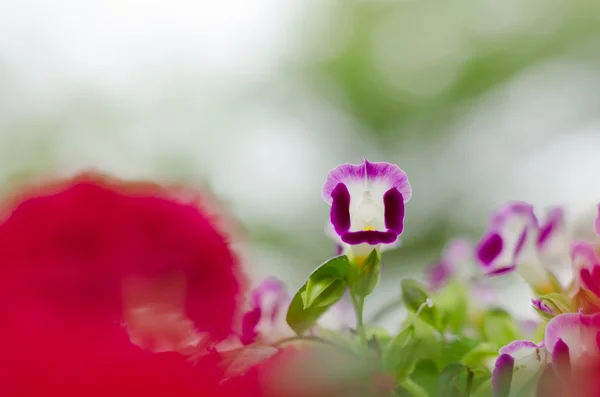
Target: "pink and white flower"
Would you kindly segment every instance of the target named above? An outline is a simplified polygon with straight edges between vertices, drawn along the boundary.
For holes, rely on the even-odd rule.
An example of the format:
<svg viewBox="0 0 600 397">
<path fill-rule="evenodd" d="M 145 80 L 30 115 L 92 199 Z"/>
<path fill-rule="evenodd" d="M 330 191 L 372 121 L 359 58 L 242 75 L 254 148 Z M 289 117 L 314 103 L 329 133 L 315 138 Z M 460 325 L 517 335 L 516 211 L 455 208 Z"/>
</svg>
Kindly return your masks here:
<svg viewBox="0 0 600 397">
<path fill-rule="evenodd" d="M 492 217 L 488 232 L 480 241 L 477 247 L 477 259 L 483 267 L 488 275 L 498 275 L 515 271 L 529 283 L 537 293 L 543 294 L 557 290 L 553 282 L 555 278 L 550 269 L 554 262 L 568 256 L 568 240 L 565 227 L 563 210 L 559 208 L 551 208 L 542 222 L 538 220 L 531 205 L 524 202 L 511 202 L 500 208 Z"/>
<path fill-rule="evenodd" d="M 547 325 L 544 342 L 549 352 L 552 356 L 552 361 L 556 372 L 566 375 L 565 371 L 571 372 L 581 367 L 600 364 L 600 313 L 589 315 L 585 315 L 577 313 L 566 313 L 555 317 Z"/>
<path fill-rule="evenodd" d="M 323 198 L 327 204 L 331 205 L 330 220 L 333 230 L 341 242 L 357 260 L 366 256 L 374 249 L 378 249 L 383 245 L 396 243 L 404 228 L 404 221 L 405 205 L 411 197 L 411 188 L 406 173 L 396 165 L 384 162 L 369 162 L 365 157 L 362 164 L 343 164 L 330 171 L 327 177 L 322 194 Z"/>
<path fill-rule="evenodd" d="M 519 340 L 501 348 L 492 375 L 492 389 L 494 397 L 512 397 L 530 395 L 523 393 L 531 392 L 532 385 L 535 390 L 535 382 L 543 373 L 550 358 L 543 344 L 537 345 L 534 342 Z"/>
</svg>

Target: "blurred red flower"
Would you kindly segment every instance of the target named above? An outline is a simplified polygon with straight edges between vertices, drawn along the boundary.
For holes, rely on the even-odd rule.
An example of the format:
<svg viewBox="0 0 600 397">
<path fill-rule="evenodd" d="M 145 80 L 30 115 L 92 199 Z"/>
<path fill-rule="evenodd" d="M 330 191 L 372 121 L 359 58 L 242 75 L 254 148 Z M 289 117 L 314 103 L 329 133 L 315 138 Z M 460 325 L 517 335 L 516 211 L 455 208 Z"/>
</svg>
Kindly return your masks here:
<svg viewBox="0 0 600 397">
<path fill-rule="evenodd" d="M 184 198 L 183 191 L 149 183 L 126 182 L 91 173 L 24 191 L 5 206 L 5 218 L 0 227 L 0 310 L 9 315 L 32 304 L 36 309 L 97 324 L 103 323 L 140 322 L 139 310 L 156 305 L 162 310 L 180 308 L 200 332 L 208 332 L 213 339 L 220 339 L 230 334 L 244 279 L 236 255 L 231 248 L 229 239 L 219 227 L 219 218 L 200 206 L 201 200 L 191 194 Z"/>
</svg>

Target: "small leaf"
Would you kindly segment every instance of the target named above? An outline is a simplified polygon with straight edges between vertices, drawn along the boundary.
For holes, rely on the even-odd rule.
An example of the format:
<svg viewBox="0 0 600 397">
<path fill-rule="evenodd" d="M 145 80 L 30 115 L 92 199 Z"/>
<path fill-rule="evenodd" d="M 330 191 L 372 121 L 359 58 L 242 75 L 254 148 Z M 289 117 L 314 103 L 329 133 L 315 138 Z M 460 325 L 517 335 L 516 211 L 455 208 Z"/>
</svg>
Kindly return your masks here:
<svg viewBox="0 0 600 397">
<path fill-rule="evenodd" d="M 442 368 L 452 363 L 460 362 L 463 357 L 477 345 L 477 341 L 469 338 L 464 337 L 446 342 L 439 342 L 443 344 L 442 345 L 441 354 L 438 363 Z"/>
<path fill-rule="evenodd" d="M 463 364 L 454 363 L 445 367 L 442 371 L 438 380 L 437 395 L 439 397 L 463 397 L 463 391 L 466 385 L 466 377 L 467 369 Z"/>
<path fill-rule="evenodd" d="M 515 340 L 524 339 L 518 325 L 508 312 L 502 309 L 496 308 L 484 312 L 482 318 L 482 332 L 487 341 L 491 342 L 499 346 L 504 346 Z"/>
<path fill-rule="evenodd" d="M 436 392 L 437 381 L 440 375 L 440 371 L 434 361 L 429 359 L 425 360 L 421 360 L 417 363 L 411 376 L 412 380 L 419 385 L 426 391 L 428 396 L 435 396 Z"/>
<path fill-rule="evenodd" d="M 407 379 L 411 375 L 415 368 L 417 360 L 420 358 L 419 356 L 421 345 L 421 340 L 413 339 L 401 350 L 400 354 L 397 358 L 395 371 L 397 379 L 402 380 Z"/>
<path fill-rule="evenodd" d="M 440 317 L 442 325 L 453 332 L 458 333 L 464 328 L 468 320 L 469 297 L 466 286 L 460 283 L 455 280 L 451 280 L 441 291 L 437 292 L 433 298 L 436 303 L 437 310 L 440 312 Z"/>
<path fill-rule="evenodd" d="M 299 335 L 313 327 L 319 317 L 323 314 L 342 297 L 345 291 L 345 281 L 348 273 L 349 265 L 347 256 L 343 255 L 331 259 L 320 266 L 310 275 L 307 281 L 294 296 L 289 306 L 286 318 L 288 325 Z"/>
<path fill-rule="evenodd" d="M 498 355 L 498 350 L 496 346 L 492 344 L 488 343 L 481 343 L 464 355 L 461 361 L 462 364 L 466 366 L 471 367 L 484 364 L 485 360 Z"/>
<path fill-rule="evenodd" d="M 424 287 L 417 281 L 409 279 L 405 279 L 401 281 L 402 292 L 402 296 L 407 308 L 415 313 L 419 313 L 419 318 L 438 329 L 439 325 L 438 317 L 439 315 L 435 306 L 431 307 L 427 304 L 429 297 Z"/>
<path fill-rule="evenodd" d="M 286 318 L 288 325 L 299 335 L 312 328 L 317 321 L 329 308 L 329 307 L 318 306 L 305 309 L 303 304 L 302 295 L 306 288 L 304 285 L 296 294 L 293 298 L 289 306 Z"/>
<path fill-rule="evenodd" d="M 412 339 L 414 334 L 414 327 L 411 325 L 404 329 L 392 339 L 387 348 L 383 354 L 383 364 L 384 370 L 391 371 L 395 369 L 402 358 L 403 350 L 409 343 Z"/>
<path fill-rule="evenodd" d="M 381 254 L 377 249 L 373 249 L 360 265 L 351 266 L 349 273 L 349 282 L 352 292 L 359 297 L 365 297 L 369 295 L 373 292 L 380 280 L 380 264 Z"/>
<path fill-rule="evenodd" d="M 343 280 L 329 279 L 325 279 L 315 280 L 311 279 L 308 281 L 303 300 L 304 308 L 307 309 L 311 307 L 329 307 L 340 299 L 343 295 L 346 289 L 346 284 Z"/>
<path fill-rule="evenodd" d="M 474 391 L 476 392 L 472 393 L 472 397 L 493 397 L 492 391 L 491 380 L 492 379 L 489 379 L 485 381 Z"/>
<path fill-rule="evenodd" d="M 575 312 L 576 310 L 572 303 L 572 299 L 568 295 L 560 293 L 550 293 L 540 297 L 540 300 L 552 311 L 554 316 L 562 313 Z"/>
</svg>

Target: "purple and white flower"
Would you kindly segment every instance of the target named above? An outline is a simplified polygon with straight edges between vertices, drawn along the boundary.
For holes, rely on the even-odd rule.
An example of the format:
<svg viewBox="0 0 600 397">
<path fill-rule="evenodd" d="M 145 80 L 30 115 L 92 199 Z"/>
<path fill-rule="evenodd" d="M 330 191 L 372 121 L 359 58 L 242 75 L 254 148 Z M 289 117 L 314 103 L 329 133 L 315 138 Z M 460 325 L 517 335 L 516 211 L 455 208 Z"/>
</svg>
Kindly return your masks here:
<svg viewBox="0 0 600 397">
<path fill-rule="evenodd" d="M 513 342 L 499 350 L 499 355 L 492 373 L 492 389 L 494 397 L 512 397 L 528 395 L 523 393 L 527 392 L 531 393 L 532 381 L 534 381 L 542 375 L 550 358 L 543 344 L 537 345 L 534 342 L 518 340 Z"/>
<path fill-rule="evenodd" d="M 404 221 L 405 205 L 411 197 L 411 188 L 406 173 L 396 165 L 385 162 L 369 162 L 365 157 L 362 164 L 343 164 L 330 171 L 327 177 L 322 194 L 324 200 L 331 206 L 330 221 L 334 232 L 339 237 L 339 241 L 349 248 L 351 252 L 357 260 L 368 255 L 375 248 L 379 248 L 383 245 L 396 243 L 404 228 Z"/>
<path fill-rule="evenodd" d="M 552 265 L 568 256 L 568 242 L 564 221 L 564 211 L 560 208 L 553 208 L 549 210 L 544 220 L 540 223 L 531 205 L 523 202 L 510 202 L 498 210 L 492 217 L 488 232 L 480 241 L 476 250 L 478 260 L 488 275 L 498 275 L 517 271 L 523 279 L 529 283 L 537 293 L 542 294 L 553 292 L 556 288 L 552 281 L 555 277 L 550 270 Z"/>
<path fill-rule="evenodd" d="M 573 286 L 575 290 L 582 288 L 589 290 L 600 297 L 600 258 L 596 250 L 595 246 L 587 242 L 579 241 L 578 242 L 574 242 L 571 248 L 571 255 L 574 275 L 573 280 Z"/>
</svg>

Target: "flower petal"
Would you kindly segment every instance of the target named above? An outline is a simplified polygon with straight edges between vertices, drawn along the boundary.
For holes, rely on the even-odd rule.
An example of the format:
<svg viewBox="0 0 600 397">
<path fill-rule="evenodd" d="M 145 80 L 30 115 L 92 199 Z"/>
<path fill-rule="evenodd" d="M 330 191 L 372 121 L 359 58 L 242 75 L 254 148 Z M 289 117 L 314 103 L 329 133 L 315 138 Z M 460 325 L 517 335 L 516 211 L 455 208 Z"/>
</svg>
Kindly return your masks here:
<svg viewBox="0 0 600 397">
<path fill-rule="evenodd" d="M 563 343 L 567 345 L 569 349 L 569 357 L 571 364 L 582 363 L 587 361 L 600 359 L 600 350 L 597 345 L 596 340 L 596 336 L 600 329 L 600 313 L 590 315 L 586 315 L 575 313 L 565 313 L 557 316 L 551 320 L 547 325 L 545 335 L 545 345 L 549 352 L 554 356 L 554 352 L 560 339 L 561 343 L 558 348 L 560 349 Z"/>
<path fill-rule="evenodd" d="M 245 345 L 251 344 L 255 339 L 258 335 L 256 328 L 262 316 L 262 312 L 260 307 L 255 307 L 255 308 L 247 312 L 243 315 L 242 322 L 242 328 L 240 340 Z"/>
<path fill-rule="evenodd" d="M 544 303 L 543 303 L 541 299 L 533 299 L 531 300 L 533 307 L 542 312 L 543 312 L 551 314 L 554 312 Z"/>
<path fill-rule="evenodd" d="M 383 197 L 384 207 L 384 213 L 385 227 L 389 230 L 396 232 L 398 236 L 402 233 L 404 225 L 403 223 L 404 219 L 404 199 L 402 193 L 396 188 L 392 188 L 385 193 Z"/>
<path fill-rule="evenodd" d="M 600 259 L 597 254 L 594 246 L 586 242 L 579 241 L 572 244 L 571 249 L 571 259 L 573 266 L 573 271 L 575 275 L 575 287 L 583 287 L 595 293 L 596 295 L 600 296 Z"/>
<path fill-rule="evenodd" d="M 524 340 L 517 340 L 499 349 L 499 354 L 507 354 L 516 359 L 519 359 L 524 357 L 531 353 L 534 350 L 538 348 L 538 345 L 530 341 Z"/>
<path fill-rule="evenodd" d="M 357 245 L 363 243 L 371 245 L 388 244 L 394 243 L 397 239 L 398 235 L 392 231 L 375 231 L 367 230 L 369 231 L 345 232 L 341 237 L 343 242 L 347 244 L 353 245 Z"/>
<path fill-rule="evenodd" d="M 330 171 L 327 177 L 322 194 L 323 198 L 328 204 L 332 204 L 332 192 L 339 183 L 345 183 L 352 195 L 353 189 L 359 193 L 365 190 L 371 191 L 374 196 L 383 196 L 385 192 L 395 187 L 402 195 L 405 203 L 410 200 L 412 192 L 406 173 L 396 165 L 385 162 L 369 162 L 365 157 L 362 164 L 343 164 Z"/>
<path fill-rule="evenodd" d="M 510 395 L 515 396 L 528 395 L 526 394 L 531 388 L 532 380 L 541 375 L 545 368 L 548 360 L 548 355 L 544 347 L 530 341 L 522 340 L 517 340 L 503 347 L 499 351 L 499 355 L 508 355 L 514 360 L 513 367 L 514 371 L 512 375 L 510 390 Z"/>
<path fill-rule="evenodd" d="M 566 380 L 570 378 L 571 369 L 569 349 L 568 345 L 560 338 L 556 341 L 552 355 L 552 365 L 555 372 L 559 378 Z"/>
<path fill-rule="evenodd" d="M 540 225 L 537 243 L 539 247 L 543 247 L 548 245 L 553 239 L 557 237 L 561 230 L 564 226 L 564 209 L 560 207 L 550 208 L 546 217 L 541 225 Z"/>
<path fill-rule="evenodd" d="M 340 182 L 334 189 L 331 194 L 332 200 L 330 215 L 330 219 L 336 233 L 339 235 L 350 230 L 351 225 L 350 208 L 350 202 L 351 198 L 347 186 Z"/>
<path fill-rule="evenodd" d="M 509 397 L 513 374 L 515 359 L 508 354 L 501 354 L 496 361 L 492 376 L 492 393 L 494 397 Z"/>
<path fill-rule="evenodd" d="M 501 236 L 497 232 L 492 232 L 482 239 L 477 246 L 476 250 L 477 254 L 477 259 L 482 263 L 484 267 L 490 266 L 503 251 L 503 241 Z"/>
</svg>

